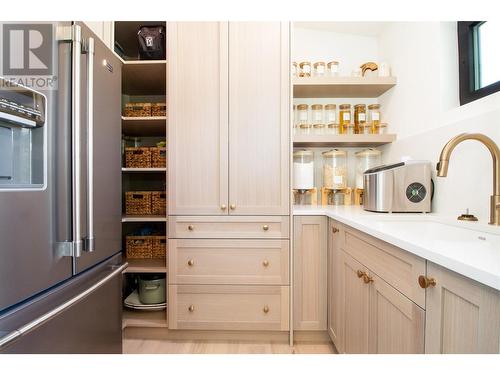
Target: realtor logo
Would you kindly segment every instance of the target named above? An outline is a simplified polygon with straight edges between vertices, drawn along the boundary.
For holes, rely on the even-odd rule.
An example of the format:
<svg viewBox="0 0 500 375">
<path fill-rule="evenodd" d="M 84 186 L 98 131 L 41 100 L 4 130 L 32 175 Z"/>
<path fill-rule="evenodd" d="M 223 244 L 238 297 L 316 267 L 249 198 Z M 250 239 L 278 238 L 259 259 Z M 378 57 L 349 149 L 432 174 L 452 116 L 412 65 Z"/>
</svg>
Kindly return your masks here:
<svg viewBox="0 0 500 375">
<path fill-rule="evenodd" d="M 55 88 L 53 84 L 57 81 L 53 75 L 54 71 L 53 60 L 53 28 L 52 24 L 10 23 L 4 23 L 2 27 L 1 49 L 2 53 L 2 69 L 1 74 L 6 78 L 13 82 L 34 88 L 45 89 Z"/>
</svg>

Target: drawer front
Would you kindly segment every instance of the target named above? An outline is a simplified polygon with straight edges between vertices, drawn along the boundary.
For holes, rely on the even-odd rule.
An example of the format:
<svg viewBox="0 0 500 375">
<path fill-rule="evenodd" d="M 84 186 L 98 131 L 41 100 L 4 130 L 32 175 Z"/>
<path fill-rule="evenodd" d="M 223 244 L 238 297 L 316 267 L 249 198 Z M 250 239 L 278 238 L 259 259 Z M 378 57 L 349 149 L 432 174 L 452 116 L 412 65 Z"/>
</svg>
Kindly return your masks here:
<svg viewBox="0 0 500 375">
<path fill-rule="evenodd" d="M 285 331 L 289 329 L 289 286 L 236 286 L 210 285 L 206 286 L 188 285 L 169 285 L 169 329 L 238 330 L 262 330 Z"/>
<path fill-rule="evenodd" d="M 253 240 L 179 239 L 169 240 L 169 283 L 174 284 L 242 284 L 289 285 L 289 240 Z"/>
<path fill-rule="evenodd" d="M 425 275 L 425 260 L 387 243 L 352 228 L 346 227 L 343 241 L 344 243 L 344 250 L 370 270 L 379 276 L 388 283 L 425 310 L 425 290 L 421 288 L 418 283 L 418 279 L 419 275 Z"/>
<path fill-rule="evenodd" d="M 190 238 L 205 239 L 215 238 L 220 239 L 226 238 L 243 239 L 259 238 L 264 239 L 289 239 L 289 216 L 251 216 L 247 217 L 213 216 L 173 216 L 169 218 L 168 228 L 169 230 L 169 238 L 190 239 Z"/>
</svg>

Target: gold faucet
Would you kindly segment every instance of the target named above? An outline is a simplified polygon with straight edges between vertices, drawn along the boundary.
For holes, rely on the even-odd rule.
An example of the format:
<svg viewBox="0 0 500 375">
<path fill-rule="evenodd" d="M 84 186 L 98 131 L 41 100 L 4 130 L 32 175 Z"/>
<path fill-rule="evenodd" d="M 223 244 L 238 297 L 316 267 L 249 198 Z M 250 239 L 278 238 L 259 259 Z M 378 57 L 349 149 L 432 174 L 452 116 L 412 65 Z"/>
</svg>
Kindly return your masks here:
<svg viewBox="0 0 500 375">
<path fill-rule="evenodd" d="M 475 140 L 480 142 L 486 146 L 492 155 L 493 161 L 493 194 L 490 199 L 490 220 L 489 224 L 500 226 L 500 150 L 493 140 L 483 134 L 475 133 L 462 133 L 449 140 L 441 152 L 440 159 L 437 165 L 437 175 L 440 177 L 446 177 L 448 170 L 449 160 L 452 152 L 457 145 L 466 140 Z"/>
</svg>

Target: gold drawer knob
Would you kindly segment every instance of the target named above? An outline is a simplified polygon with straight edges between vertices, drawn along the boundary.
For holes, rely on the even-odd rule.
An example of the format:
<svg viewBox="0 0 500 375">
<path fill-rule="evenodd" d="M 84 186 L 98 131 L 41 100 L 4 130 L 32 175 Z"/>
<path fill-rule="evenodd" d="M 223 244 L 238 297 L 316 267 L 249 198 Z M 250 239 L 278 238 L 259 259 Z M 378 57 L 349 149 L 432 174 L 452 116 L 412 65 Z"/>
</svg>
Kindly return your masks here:
<svg viewBox="0 0 500 375">
<path fill-rule="evenodd" d="M 339 231 L 339 229 L 334 227 L 332 227 L 332 232 L 334 233 L 338 233 Z"/>
<path fill-rule="evenodd" d="M 268 267 L 269 266 L 269 262 L 267 259 L 263 261 L 262 264 L 264 267 Z"/>
<path fill-rule="evenodd" d="M 268 231 L 269 230 L 269 226 L 267 225 L 263 225 L 262 229 L 265 231 Z"/>
<path fill-rule="evenodd" d="M 363 280 L 365 284 L 368 284 L 374 282 L 374 279 L 370 276 L 365 273 L 365 275 L 363 275 Z"/>
<path fill-rule="evenodd" d="M 194 305 L 190 305 L 188 308 L 189 313 L 190 312 L 194 312 L 195 308 L 194 309 Z"/>
<path fill-rule="evenodd" d="M 419 282 L 420 287 L 425 289 L 431 286 L 435 286 L 436 284 L 436 280 L 433 278 L 427 278 L 426 276 L 420 275 L 418 279 L 418 284 Z"/>
<path fill-rule="evenodd" d="M 194 230 L 194 226 L 192 225 L 188 225 L 188 229 L 189 231 L 193 231 Z"/>
<path fill-rule="evenodd" d="M 220 206 L 221 210 L 226 210 L 227 206 L 224 204 L 223 204 Z"/>
<path fill-rule="evenodd" d="M 235 210 L 236 206 L 235 204 L 231 204 L 230 207 L 231 210 Z"/>
<path fill-rule="evenodd" d="M 357 277 L 360 278 L 364 277 L 366 274 L 367 273 L 361 270 L 357 270 Z"/>
<path fill-rule="evenodd" d="M 265 305 L 263 308 L 263 312 L 267 314 L 270 310 L 268 305 Z"/>
<path fill-rule="evenodd" d="M 189 259 L 187 263 L 189 267 L 190 266 L 193 266 L 195 262 L 194 261 L 193 259 Z"/>
</svg>

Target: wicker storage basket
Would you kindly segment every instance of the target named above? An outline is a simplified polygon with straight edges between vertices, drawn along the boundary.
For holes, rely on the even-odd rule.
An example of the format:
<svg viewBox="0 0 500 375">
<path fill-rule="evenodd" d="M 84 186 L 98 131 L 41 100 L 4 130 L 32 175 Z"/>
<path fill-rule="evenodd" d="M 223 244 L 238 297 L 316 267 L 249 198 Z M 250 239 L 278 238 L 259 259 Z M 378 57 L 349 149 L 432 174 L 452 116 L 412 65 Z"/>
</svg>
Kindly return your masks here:
<svg viewBox="0 0 500 375">
<path fill-rule="evenodd" d="M 151 210 L 153 215 L 159 215 L 163 216 L 166 215 L 166 193 L 164 192 L 152 192 L 151 195 L 151 206 L 152 206 Z"/>
<path fill-rule="evenodd" d="M 151 106 L 151 115 L 154 116 L 166 116 L 166 103 L 153 103 Z"/>
<path fill-rule="evenodd" d="M 128 168 L 151 168 L 151 151 L 149 147 L 126 147 L 125 152 L 126 156 L 125 165 Z"/>
<path fill-rule="evenodd" d="M 124 112 L 124 116 L 127 117 L 151 117 L 152 107 L 151 103 L 126 103 L 125 105 Z"/>
<path fill-rule="evenodd" d="M 152 239 L 152 258 L 166 258 L 166 255 L 167 241 L 165 236 L 153 236 Z"/>
<path fill-rule="evenodd" d="M 154 168 L 165 168 L 166 166 L 166 148 L 158 147 L 152 147 L 150 148 L 151 158 L 151 166 Z"/>
<path fill-rule="evenodd" d="M 151 215 L 151 206 L 152 208 L 151 201 L 151 192 L 147 191 L 134 191 L 130 192 L 125 192 L 126 214 L 129 215 Z"/>
<path fill-rule="evenodd" d="M 152 253 L 153 245 L 153 237 L 149 236 L 126 236 L 126 254 L 127 258 L 132 259 L 149 259 L 153 257 Z"/>
</svg>

